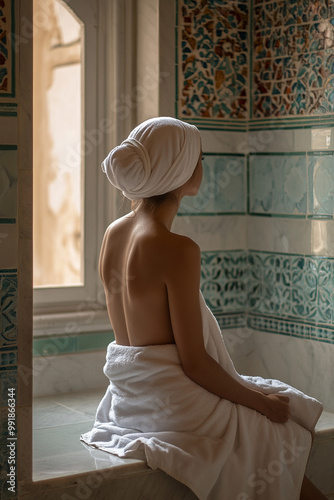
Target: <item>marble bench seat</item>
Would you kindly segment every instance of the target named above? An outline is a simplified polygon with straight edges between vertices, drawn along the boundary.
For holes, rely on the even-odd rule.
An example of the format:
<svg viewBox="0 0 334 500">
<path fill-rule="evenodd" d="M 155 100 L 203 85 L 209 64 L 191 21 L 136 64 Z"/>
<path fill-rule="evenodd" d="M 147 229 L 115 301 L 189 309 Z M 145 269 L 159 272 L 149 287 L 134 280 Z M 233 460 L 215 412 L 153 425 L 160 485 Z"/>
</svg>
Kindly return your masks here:
<svg viewBox="0 0 334 500">
<path fill-rule="evenodd" d="M 334 413 L 324 411 L 321 416 L 316 427 L 316 430 L 308 465 L 306 472 L 307 476 L 327 495 L 328 499 L 334 500 Z"/>
<path fill-rule="evenodd" d="M 64 394 L 33 399 L 33 480 L 39 484 L 26 485 L 23 499 L 28 500 L 36 500 L 36 486 L 40 491 L 41 497 L 50 500 L 59 500 L 63 498 L 67 500 L 81 498 L 123 500 L 148 500 L 152 499 L 167 500 L 196 500 L 197 498 L 188 488 L 159 470 L 153 471 L 141 460 L 124 459 L 87 447 L 79 441 L 80 434 L 90 429 L 93 425 L 96 408 L 104 393 L 103 391 Z"/>
<path fill-rule="evenodd" d="M 97 405 L 103 395 L 103 391 L 64 394 L 34 399 L 34 454 L 33 477 L 34 481 L 40 481 L 40 488 L 47 488 L 48 494 L 47 498 L 53 500 L 52 491 L 55 499 L 61 498 L 60 492 L 71 492 L 67 499 L 84 497 L 86 492 L 88 498 L 122 500 L 152 499 L 167 500 L 193 500 L 197 498 L 190 490 L 161 471 L 152 471 L 140 460 L 123 459 L 85 446 L 79 440 L 80 434 L 89 430 L 92 426 Z M 334 493 L 333 463 L 334 449 L 334 413 L 324 412 L 318 424 L 308 467 L 308 475 L 326 494 Z M 113 497 L 107 496 L 112 486 Z M 29 500 L 29 487 L 26 494 Z M 97 468 L 99 473 L 97 480 Z"/>
</svg>

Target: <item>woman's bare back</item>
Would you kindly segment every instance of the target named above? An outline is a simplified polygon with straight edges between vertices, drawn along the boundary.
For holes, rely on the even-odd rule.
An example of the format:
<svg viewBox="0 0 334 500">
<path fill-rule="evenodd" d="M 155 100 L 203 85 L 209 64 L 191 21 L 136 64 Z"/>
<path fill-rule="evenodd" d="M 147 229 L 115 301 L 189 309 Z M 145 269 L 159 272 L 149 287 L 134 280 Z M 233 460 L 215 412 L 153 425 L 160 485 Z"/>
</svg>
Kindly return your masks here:
<svg viewBox="0 0 334 500">
<path fill-rule="evenodd" d="M 123 345 L 147 345 L 173 343 L 175 342 L 171 323 L 166 282 L 166 275 L 170 270 L 170 263 L 171 247 L 182 244 L 183 237 L 172 233 L 163 226 L 151 218 L 139 213 L 133 213 L 119 219 L 110 225 L 106 231 L 101 250 L 99 268 L 100 275 L 104 286 L 108 311 L 116 342 Z"/>
</svg>

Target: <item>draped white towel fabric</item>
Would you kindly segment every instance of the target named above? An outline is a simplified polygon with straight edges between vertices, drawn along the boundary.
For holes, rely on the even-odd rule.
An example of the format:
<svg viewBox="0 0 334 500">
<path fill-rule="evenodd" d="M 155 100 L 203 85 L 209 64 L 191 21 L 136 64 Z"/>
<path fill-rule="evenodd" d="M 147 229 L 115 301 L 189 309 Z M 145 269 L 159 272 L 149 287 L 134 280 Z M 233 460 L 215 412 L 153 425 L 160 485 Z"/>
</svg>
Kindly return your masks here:
<svg viewBox="0 0 334 500">
<path fill-rule="evenodd" d="M 192 175 L 198 162 L 201 151 L 201 141 L 198 129 L 192 125 L 170 117 L 160 117 L 147 120 L 136 127 L 125 141 L 111 151 L 101 165 L 103 171 L 111 183 L 123 192 L 123 195 L 132 200 L 150 197 L 167 193 L 183 185 Z"/>
<path fill-rule="evenodd" d="M 243 377 L 237 373 L 226 349 L 218 324 L 201 296 L 201 304 L 205 341 L 208 352 L 234 377 L 246 385 L 257 388 L 267 393 L 283 393 L 290 397 L 292 416 L 287 424 L 275 424 L 258 412 L 215 396 L 189 379 L 182 370 L 176 346 L 172 344 L 140 347 L 120 346 L 114 343 L 109 344 L 104 372 L 110 380 L 110 384 L 97 410 L 94 428 L 81 436 L 81 440 L 89 445 L 121 457 L 143 459 L 153 469 L 159 468 L 186 485 L 202 500 L 298 500 L 315 425 L 322 411 L 322 405 L 316 400 L 281 382 L 254 377 Z"/>
</svg>

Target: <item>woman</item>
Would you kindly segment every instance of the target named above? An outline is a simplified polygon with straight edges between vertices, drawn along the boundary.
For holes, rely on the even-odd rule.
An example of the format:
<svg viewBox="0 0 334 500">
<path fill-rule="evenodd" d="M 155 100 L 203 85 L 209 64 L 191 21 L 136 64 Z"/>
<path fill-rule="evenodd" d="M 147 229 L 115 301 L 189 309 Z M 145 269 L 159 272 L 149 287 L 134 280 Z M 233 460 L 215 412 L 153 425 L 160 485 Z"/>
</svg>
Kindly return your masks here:
<svg viewBox="0 0 334 500">
<path fill-rule="evenodd" d="M 104 286 L 108 311 L 116 341 L 109 346 L 105 371 L 111 382 L 106 394 L 99 406 L 94 429 L 81 437 L 86 443 L 119 455 L 145 459 L 152 468 L 158 467 L 189 486 L 199 498 L 221 499 L 225 493 L 227 499 L 246 500 L 256 498 L 284 500 L 298 499 L 314 426 L 321 413 L 320 403 L 279 382 L 243 377 L 237 374 L 226 350 L 218 328 L 200 293 L 200 247 L 190 239 L 170 231 L 182 197 L 197 195 L 202 179 L 202 152 L 200 135 L 197 128 L 173 118 L 155 118 L 140 124 L 120 146 L 111 151 L 102 166 L 110 182 L 135 202 L 131 213 L 117 220 L 108 227 L 102 244 L 99 267 L 100 276 Z M 302 487 L 301 498 L 326 498 L 305 479 Z M 300 422 L 306 413 L 308 422 Z M 115 276 L 122 281 L 115 286 Z"/>
</svg>

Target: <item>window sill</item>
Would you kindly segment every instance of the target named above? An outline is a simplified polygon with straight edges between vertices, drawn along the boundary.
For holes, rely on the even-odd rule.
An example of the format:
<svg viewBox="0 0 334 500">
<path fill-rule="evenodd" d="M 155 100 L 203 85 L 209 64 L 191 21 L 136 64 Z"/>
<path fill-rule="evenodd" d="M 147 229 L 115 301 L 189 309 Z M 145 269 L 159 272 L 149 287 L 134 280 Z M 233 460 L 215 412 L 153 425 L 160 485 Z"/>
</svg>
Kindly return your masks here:
<svg viewBox="0 0 334 500">
<path fill-rule="evenodd" d="M 79 311 L 38 314 L 33 315 L 33 327 L 34 337 L 41 337 L 59 335 L 73 335 L 90 332 L 95 333 L 107 331 L 111 330 L 110 322 L 106 308 L 99 307 L 93 308 L 83 311 Z"/>
</svg>

